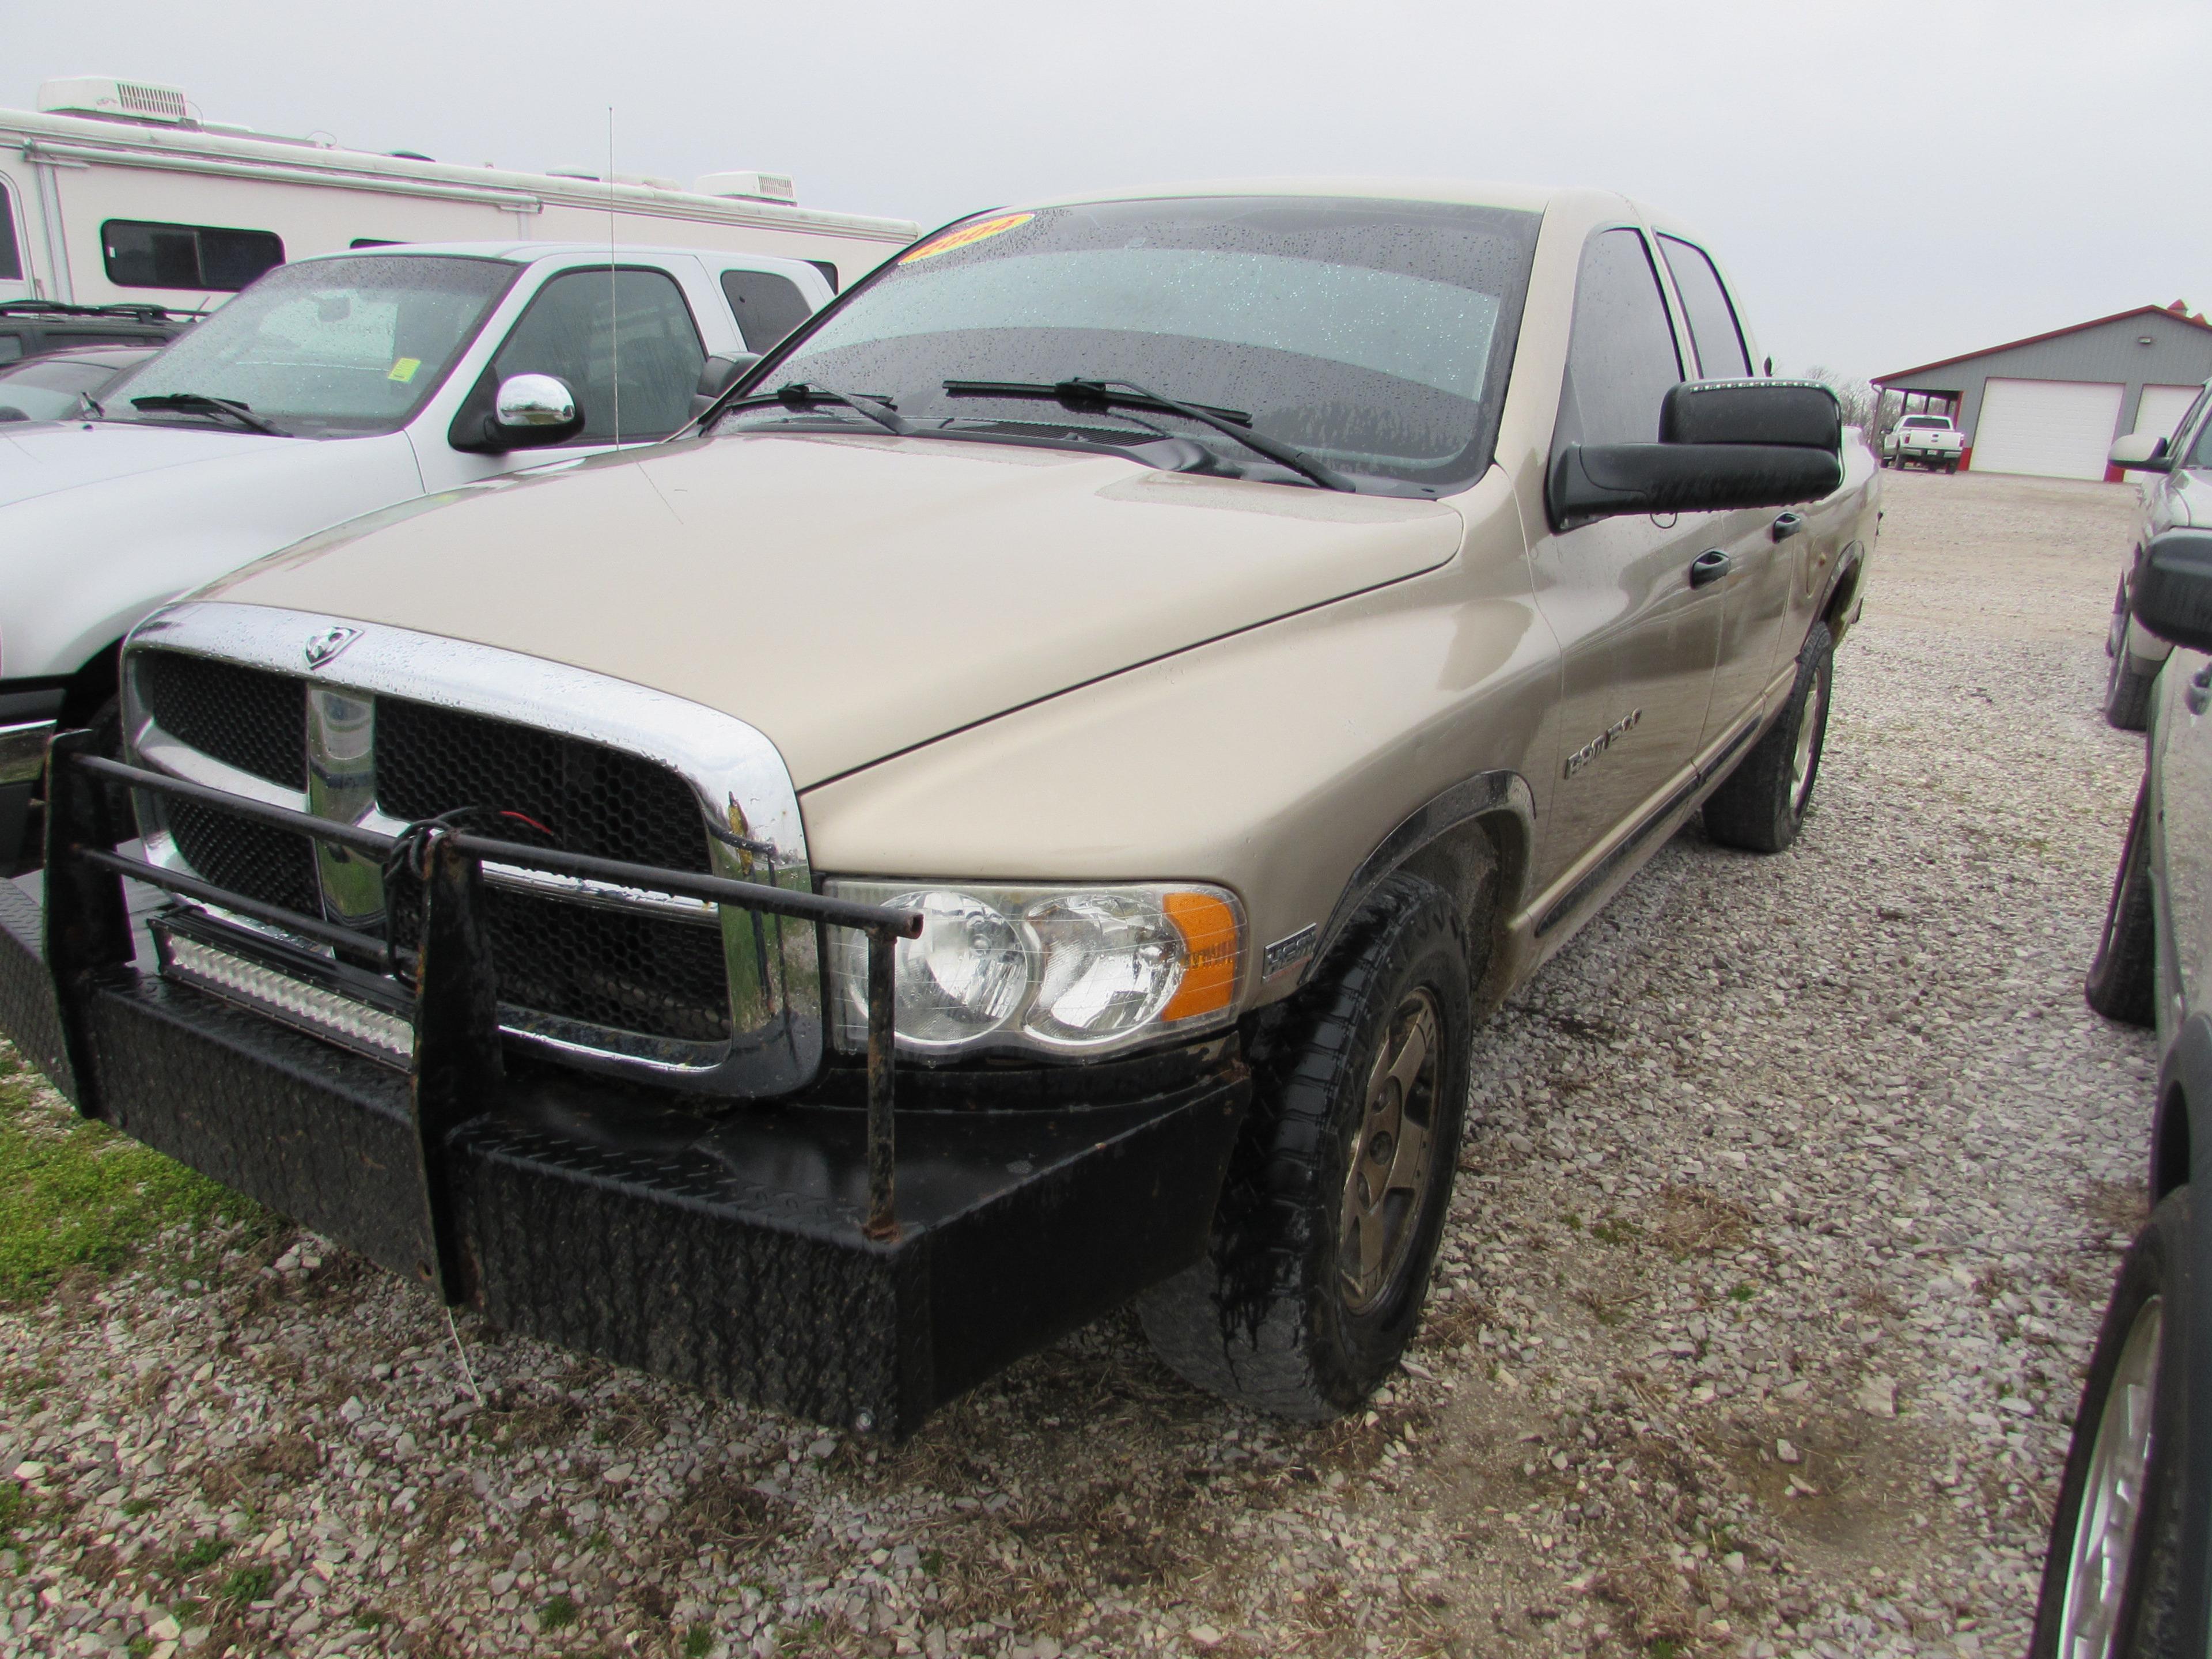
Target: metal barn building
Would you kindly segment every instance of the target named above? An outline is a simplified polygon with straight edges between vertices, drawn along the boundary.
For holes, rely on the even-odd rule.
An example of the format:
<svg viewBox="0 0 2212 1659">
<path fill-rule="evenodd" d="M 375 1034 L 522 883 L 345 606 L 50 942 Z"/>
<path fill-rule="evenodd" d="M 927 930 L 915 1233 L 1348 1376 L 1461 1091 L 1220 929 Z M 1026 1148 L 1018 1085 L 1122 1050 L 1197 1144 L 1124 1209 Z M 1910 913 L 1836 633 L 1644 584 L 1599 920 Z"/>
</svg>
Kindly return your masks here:
<svg viewBox="0 0 2212 1659">
<path fill-rule="evenodd" d="M 1978 471 L 2117 481 L 2122 475 L 2106 466 L 2106 453 L 2114 437 L 2145 430 L 2166 435 L 2212 371 L 2212 325 L 2179 301 L 2168 307 L 2145 307 L 1959 356 L 1874 377 L 1883 395 L 1881 425 L 1920 410 L 1950 415 L 1966 436 L 1966 465 Z"/>
</svg>

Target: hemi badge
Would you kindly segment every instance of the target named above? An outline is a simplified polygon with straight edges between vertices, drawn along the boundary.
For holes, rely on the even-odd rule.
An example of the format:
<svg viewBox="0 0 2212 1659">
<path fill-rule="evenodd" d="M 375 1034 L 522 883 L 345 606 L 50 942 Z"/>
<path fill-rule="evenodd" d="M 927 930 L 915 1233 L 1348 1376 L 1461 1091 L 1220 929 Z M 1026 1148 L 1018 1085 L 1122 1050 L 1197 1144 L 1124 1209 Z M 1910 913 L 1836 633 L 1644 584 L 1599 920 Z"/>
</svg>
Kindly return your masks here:
<svg viewBox="0 0 2212 1659">
<path fill-rule="evenodd" d="M 310 669 L 319 668 L 335 657 L 362 635 L 362 629 L 343 626 L 335 626 L 307 638 L 303 648 L 306 663 Z"/>
<path fill-rule="evenodd" d="M 1262 978 L 1270 978 L 1312 956 L 1317 945 L 1318 927 L 1310 924 L 1293 933 L 1265 947 L 1263 955 Z"/>
</svg>

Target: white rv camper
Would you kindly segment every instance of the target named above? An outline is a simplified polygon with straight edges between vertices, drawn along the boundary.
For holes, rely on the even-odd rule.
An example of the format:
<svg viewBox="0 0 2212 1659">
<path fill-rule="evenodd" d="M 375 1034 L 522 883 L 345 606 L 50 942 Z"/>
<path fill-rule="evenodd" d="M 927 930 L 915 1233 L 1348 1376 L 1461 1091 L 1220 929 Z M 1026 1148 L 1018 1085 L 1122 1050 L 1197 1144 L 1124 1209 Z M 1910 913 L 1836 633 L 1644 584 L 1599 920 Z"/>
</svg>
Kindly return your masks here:
<svg viewBox="0 0 2212 1659">
<path fill-rule="evenodd" d="M 526 173 L 344 149 L 323 140 L 281 137 L 198 119 L 181 90 L 107 77 L 47 81 L 36 112 L 0 111 L 0 300 L 36 298 L 88 304 L 143 302 L 191 312 L 218 304 L 270 267 L 300 257 L 385 243 L 535 240 L 684 246 L 807 259 L 823 271 L 835 290 L 862 275 L 920 234 L 914 222 L 798 208 L 789 178 L 763 173 L 709 173 L 686 191 L 667 179 Z"/>
</svg>

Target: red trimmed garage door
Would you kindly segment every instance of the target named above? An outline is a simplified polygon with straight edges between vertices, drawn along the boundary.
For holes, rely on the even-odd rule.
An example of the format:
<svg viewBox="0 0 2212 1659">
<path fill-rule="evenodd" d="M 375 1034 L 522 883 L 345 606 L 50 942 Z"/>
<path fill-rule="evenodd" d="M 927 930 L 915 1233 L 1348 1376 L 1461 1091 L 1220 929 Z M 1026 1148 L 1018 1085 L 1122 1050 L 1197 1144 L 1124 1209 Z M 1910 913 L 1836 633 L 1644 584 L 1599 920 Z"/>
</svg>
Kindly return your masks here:
<svg viewBox="0 0 2212 1659">
<path fill-rule="evenodd" d="M 2085 479 L 2104 478 L 2107 451 L 2116 434 L 2124 386 L 2112 384 L 1991 378 L 1988 380 L 1973 440 L 1971 468 L 1975 471 Z"/>
</svg>

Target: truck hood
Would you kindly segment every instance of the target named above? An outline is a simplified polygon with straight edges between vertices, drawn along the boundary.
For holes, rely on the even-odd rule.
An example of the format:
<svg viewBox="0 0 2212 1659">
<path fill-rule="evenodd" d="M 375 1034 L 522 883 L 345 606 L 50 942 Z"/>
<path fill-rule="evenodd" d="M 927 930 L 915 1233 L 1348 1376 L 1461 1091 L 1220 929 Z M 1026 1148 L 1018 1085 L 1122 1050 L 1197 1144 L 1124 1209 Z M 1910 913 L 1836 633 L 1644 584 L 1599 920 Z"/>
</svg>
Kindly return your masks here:
<svg viewBox="0 0 2212 1659">
<path fill-rule="evenodd" d="M 800 789 L 1065 690 L 1261 623 L 1432 568 L 1455 556 L 1462 520 L 1447 504 L 1155 471 L 1119 458 L 936 439 L 748 434 L 605 457 L 550 476 L 504 479 L 457 493 L 436 511 L 399 509 L 363 526 L 343 526 L 236 574 L 209 596 L 455 637 L 548 659 L 649 686 L 744 718 L 775 742 Z"/>
<path fill-rule="evenodd" d="M 223 462 L 258 453 L 265 455 L 319 447 L 309 441 L 217 428 L 118 422 L 57 422 L 0 425 L 0 506 L 106 482 L 117 477 L 198 464 Z"/>
<path fill-rule="evenodd" d="M 332 524 L 420 494 L 421 473 L 404 432 L 326 442 L 230 431 L 117 422 L 64 422 L 0 427 L 0 631 L 9 678 L 71 673 L 159 605 Z"/>
</svg>

